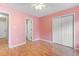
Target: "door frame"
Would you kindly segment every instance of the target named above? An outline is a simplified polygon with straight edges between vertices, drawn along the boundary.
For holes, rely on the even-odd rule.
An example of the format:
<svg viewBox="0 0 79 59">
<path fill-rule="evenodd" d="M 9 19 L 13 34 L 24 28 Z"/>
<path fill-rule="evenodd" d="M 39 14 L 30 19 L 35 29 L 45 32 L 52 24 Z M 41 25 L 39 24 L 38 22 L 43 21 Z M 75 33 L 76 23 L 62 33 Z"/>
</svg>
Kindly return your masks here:
<svg viewBox="0 0 79 59">
<path fill-rule="evenodd" d="M 51 23 L 52 27 L 51 25 L 52 29 L 51 27 L 52 31 L 52 44 L 53 42 L 53 19 L 57 17 L 62 17 L 69 16 L 73 16 L 73 47 L 70 47 L 75 49 L 75 13 L 71 13 L 71 14 L 62 15 L 60 16 L 56 16 L 52 17 L 52 25 Z M 57 44 L 58 44 L 58 43 L 57 42 Z M 62 45 L 62 44 L 61 43 L 61 45 Z"/>
<path fill-rule="evenodd" d="M 0 14 L 4 15 L 5 17 L 6 15 L 6 20 L 5 20 L 7 24 L 7 35 L 6 39 L 8 40 L 7 43 L 9 44 L 9 13 L 4 12 L 0 12 Z M 8 46 L 9 46 L 10 45 L 8 45 Z"/>
<path fill-rule="evenodd" d="M 25 22 L 25 39 L 27 39 L 27 32 L 28 32 L 26 28 L 27 27 L 26 23 L 29 19 L 30 20 L 32 21 L 32 37 L 31 41 L 33 41 L 33 20 L 32 18 L 26 17 Z"/>
</svg>

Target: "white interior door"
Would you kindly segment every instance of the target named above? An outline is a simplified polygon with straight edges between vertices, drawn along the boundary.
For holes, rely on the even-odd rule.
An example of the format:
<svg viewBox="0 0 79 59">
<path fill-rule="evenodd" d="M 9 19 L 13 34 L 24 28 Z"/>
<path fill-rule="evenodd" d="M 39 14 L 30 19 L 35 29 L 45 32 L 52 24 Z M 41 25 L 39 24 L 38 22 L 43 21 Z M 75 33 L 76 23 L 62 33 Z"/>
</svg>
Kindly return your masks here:
<svg viewBox="0 0 79 59">
<path fill-rule="evenodd" d="M 55 17 L 53 20 L 52 24 L 53 23 L 52 25 L 53 27 L 52 33 L 53 31 L 53 43 L 56 43 L 61 44 L 62 43 L 61 40 L 62 36 L 61 38 L 61 20 L 60 22 L 61 18 L 59 17 Z"/>
<path fill-rule="evenodd" d="M 68 16 L 62 17 L 61 21 L 62 19 L 62 44 L 66 46 L 73 47 L 74 43 L 73 44 L 74 40 L 74 36 L 73 32 L 74 34 L 73 27 L 73 20 L 74 20 L 72 15 L 70 16 Z"/>
<path fill-rule="evenodd" d="M 27 25 L 26 31 L 27 29 L 27 38 L 28 40 L 32 40 L 32 31 L 33 29 L 32 24 L 32 20 L 28 19 L 27 22 L 26 26 Z"/>
<path fill-rule="evenodd" d="M 6 38 L 7 36 L 7 25 L 6 18 L 0 18 L 0 38 Z"/>
<path fill-rule="evenodd" d="M 53 20 L 53 25 L 52 29 L 53 27 L 52 33 L 53 31 L 53 43 L 56 43 L 61 44 L 66 46 L 73 47 L 74 43 L 73 44 L 74 40 L 74 36 L 73 31 L 74 33 L 73 26 L 73 22 L 74 18 L 73 20 L 73 15 L 69 15 L 71 16 L 66 16 L 62 17 L 64 16 L 60 17 L 55 17 Z"/>
</svg>

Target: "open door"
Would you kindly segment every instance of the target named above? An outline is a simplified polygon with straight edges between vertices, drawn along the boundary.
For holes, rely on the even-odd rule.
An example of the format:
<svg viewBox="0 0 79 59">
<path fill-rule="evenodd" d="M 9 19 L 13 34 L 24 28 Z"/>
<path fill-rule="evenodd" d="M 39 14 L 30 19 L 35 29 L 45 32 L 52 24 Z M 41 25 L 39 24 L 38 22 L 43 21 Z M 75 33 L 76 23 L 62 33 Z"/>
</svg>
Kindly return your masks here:
<svg viewBox="0 0 79 59">
<path fill-rule="evenodd" d="M 2 13 L 0 13 L 0 46 L 6 46 L 4 45 L 8 46 L 8 42 L 9 30 L 8 32 L 9 29 L 9 25 L 8 27 L 9 22 L 7 21 L 9 21 L 9 17 L 8 14 Z"/>
<path fill-rule="evenodd" d="M 28 40 L 32 41 L 33 37 L 33 23 L 31 19 L 26 19 L 26 30 L 25 28 L 26 34 L 26 40 Z"/>
</svg>

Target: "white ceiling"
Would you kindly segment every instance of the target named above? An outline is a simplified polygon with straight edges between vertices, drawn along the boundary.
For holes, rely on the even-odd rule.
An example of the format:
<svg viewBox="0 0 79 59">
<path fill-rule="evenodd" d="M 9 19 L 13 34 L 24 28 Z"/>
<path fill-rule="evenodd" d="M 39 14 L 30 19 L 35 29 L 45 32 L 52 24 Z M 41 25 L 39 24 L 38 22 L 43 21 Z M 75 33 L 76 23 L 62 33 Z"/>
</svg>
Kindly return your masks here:
<svg viewBox="0 0 79 59">
<path fill-rule="evenodd" d="M 74 6 L 78 6 L 79 4 L 77 3 L 45 3 L 46 6 L 47 7 L 41 10 L 37 10 L 31 5 L 34 3 L 9 3 L 8 5 L 15 9 L 19 10 L 19 11 L 31 14 L 38 17 L 44 16 L 49 14 L 57 12 L 63 10 L 74 7 Z"/>
</svg>

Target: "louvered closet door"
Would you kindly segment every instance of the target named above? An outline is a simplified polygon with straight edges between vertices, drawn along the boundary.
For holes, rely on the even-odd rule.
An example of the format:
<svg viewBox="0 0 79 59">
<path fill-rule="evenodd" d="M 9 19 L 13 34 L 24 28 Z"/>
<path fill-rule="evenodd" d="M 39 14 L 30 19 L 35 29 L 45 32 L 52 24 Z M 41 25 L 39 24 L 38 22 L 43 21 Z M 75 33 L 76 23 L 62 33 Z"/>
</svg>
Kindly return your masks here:
<svg viewBox="0 0 79 59">
<path fill-rule="evenodd" d="M 53 36 L 52 35 L 53 39 L 52 38 L 54 44 L 55 43 L 61 44 L 65 46 L 73 47 L 74 43 L 73 44 L 74 40 L 74 28 L 73 30 L 74 26 L 74 24 L 73 20 L 74 22 L 73 15 L 69 15 L 67 16 L 62 16 L 53 18 L 53 23 L 52 21 L 53 25 L 52 23 L 53 28 L 52 26 L 53 30 L 52 28 Z"/>
<path fill-rule="evenodd" d="M 53 29 L 52 28 L 53 36 L 53 43 L 56 43 L 61 44 L 62 42 L 61 38 L 62 40 L 61 34 L 61 18 L 60 17 L 56 17 L 54 18 L 53 19 L 53 23 L 52 21 L 53 25 L 52 23 Z"/>
<path fill-rule="evenodd" d="M 73 24 L 74 26 L 73 20 L 74 20 L 72 15 L 68 16 L 66 16 L 62 17 L 61 21 L 62 19 L 61 23 L 62 21 L 62 33 L 61 31 L 62 35 L 62 44 L 66 46 L 73 47 L 74 42 L 73 44 L 74 40 L 74 36 L 73 32 L 74 34 L 73 27 L 74 27 Z"/>
</svg>

